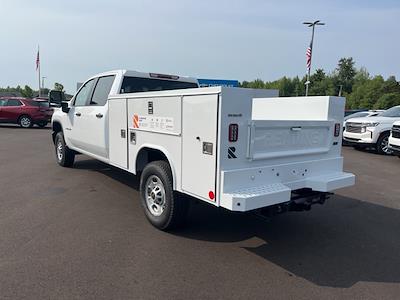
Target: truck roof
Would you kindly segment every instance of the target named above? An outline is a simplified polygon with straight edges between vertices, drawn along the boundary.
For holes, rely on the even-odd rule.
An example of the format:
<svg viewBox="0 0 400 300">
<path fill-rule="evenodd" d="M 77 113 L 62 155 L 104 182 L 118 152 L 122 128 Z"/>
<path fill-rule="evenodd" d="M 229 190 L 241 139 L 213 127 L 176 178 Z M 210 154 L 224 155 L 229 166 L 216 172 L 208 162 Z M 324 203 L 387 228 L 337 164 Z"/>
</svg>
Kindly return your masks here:
<svg viewBox="0 0 400 300">
<path fill-rule="evenodd" d="M 189 82 L 198 84 L 198 80 L 196 78 L 192 77 L 174 75 L 157 73 L 147 72 L 142 72 L 131 70 L 121 69 L 117 69 L 119 70 L 113 70 L 104 72 L 94 75 L 90 78 L 88 80 L 98 77 L 103 76 L 119 74 L 122 76 L 138 77 L 143 78 L 149 78 L 165 80 L 173 80 L 185 82 Z"/>
</svg>

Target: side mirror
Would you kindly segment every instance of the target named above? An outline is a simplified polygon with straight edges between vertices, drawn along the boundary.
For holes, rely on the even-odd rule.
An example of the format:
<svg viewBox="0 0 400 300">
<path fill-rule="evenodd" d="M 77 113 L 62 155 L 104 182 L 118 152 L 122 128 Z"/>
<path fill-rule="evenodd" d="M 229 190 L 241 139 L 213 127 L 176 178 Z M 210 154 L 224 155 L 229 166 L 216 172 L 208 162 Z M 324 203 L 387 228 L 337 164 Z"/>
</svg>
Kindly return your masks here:
<svg viewBox="0 0 400 300">
<path fill-rule="evenodd" d="M 61 109 L 64 113 L 68 113 L 70 109 L 69 107 L 69 103 L 65 101 L 62 101 L 61 104 Z"/>
<path fill-rule="evenodd" d="M 64 92 L 61 91 L 51 90 L 50 89 L 48 97 L 49 99 L 49 105 L 52 107 L 60 107 L 62 106 L 62 102 L 65 101 L 65 97 Z"/>
</svg>

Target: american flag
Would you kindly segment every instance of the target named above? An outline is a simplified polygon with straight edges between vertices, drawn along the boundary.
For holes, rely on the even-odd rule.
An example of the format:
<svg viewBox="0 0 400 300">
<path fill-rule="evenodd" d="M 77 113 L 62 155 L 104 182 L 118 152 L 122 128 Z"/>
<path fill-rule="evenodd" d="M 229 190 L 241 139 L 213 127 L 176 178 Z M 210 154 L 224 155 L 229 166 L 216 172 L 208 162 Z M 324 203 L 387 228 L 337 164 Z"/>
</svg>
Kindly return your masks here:
<svg viewBox="0 0 400 300">
<path fill-rule="evenodd" d="M 38 50 L 36 60 L 36 69 L 37 71 L 40 66 L 40 61 L 39 52 L 39 48 Z"/>
<path fill-rule="evenodd" d="M 312 49 L 312 44 L 310 42 L 310 44 L 306 51 L 306 60 L 307 70 L 310 70 L 311 66 Z"/>
</svg>

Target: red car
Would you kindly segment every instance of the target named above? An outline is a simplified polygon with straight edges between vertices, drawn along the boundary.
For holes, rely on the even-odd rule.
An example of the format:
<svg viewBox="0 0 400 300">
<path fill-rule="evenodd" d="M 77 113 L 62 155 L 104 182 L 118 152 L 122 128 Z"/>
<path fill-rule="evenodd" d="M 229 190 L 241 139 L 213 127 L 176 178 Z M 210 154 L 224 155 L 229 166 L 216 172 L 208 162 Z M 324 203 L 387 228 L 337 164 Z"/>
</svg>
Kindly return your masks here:
<svg viewBox="0 0 400 300">
<path fill-rule="evenodd" d="M 45 127 L 51 119 L 53 111 L 49 106 L 47 101 L 38 101 L 30 99 L 18 97 L 0 97 L 0 123 L 11 123 L 18 124 L 22 127 L 27 128 L 32 127 L 35 123 L 40 127 Z"/>
</svg>

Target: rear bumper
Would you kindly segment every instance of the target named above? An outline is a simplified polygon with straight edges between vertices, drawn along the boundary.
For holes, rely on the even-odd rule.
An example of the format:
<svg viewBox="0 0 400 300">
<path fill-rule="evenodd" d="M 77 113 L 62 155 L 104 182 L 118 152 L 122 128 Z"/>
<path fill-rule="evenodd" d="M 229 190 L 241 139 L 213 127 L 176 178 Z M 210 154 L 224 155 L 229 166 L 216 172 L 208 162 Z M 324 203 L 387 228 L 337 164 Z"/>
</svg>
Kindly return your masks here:
<svg viewBox="0 0 400 300">
<path fill-rule="evenodd" d="M 292 193 L 295 190 L 307 188 L 317 192 L 326 193 L 341 188 L 351 186 L 355 184 L 355 177 L 353 174 L 342 172 L 342 162 L 341 158 L 327 160 L 301 163 L 247 170 L 223 172 L 222 177 L 223 190 L 220 199 L 220 206 L 233 211 L 247 211 L 270 206 L 290 201 Z M 240 177 L 241 181 L 237 181 Z M 246 180 L 248 177 L 250 181 Z"/>
</svg>

